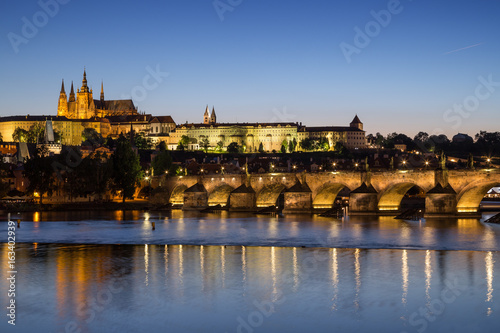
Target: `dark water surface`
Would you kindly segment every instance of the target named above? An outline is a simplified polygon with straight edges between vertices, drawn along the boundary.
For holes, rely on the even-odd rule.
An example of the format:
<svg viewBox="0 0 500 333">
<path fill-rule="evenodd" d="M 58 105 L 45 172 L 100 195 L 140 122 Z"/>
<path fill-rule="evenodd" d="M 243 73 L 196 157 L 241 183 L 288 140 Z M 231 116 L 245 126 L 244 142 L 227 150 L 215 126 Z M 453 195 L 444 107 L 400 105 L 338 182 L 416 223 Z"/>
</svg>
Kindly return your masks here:
<svg viewBox="0 0 500 333">
<path fill-rule="evenodd" d="M 16 326 L 7 325 L 8 245 L 0 242 L 0 303 L 5 313 L 0 323 L 0 332 L 361 332 L 498 332 L 500 328 L 500 263 L 500 227 L 475 220 L 430 220 L 419 222 L 406 222 L 383 217 L 350 218 L 342 220 L 300 216 L 280 218 L 245 215 L 186 214 L 175 212 L 169 215 L 143 212 L 79 213 L 57 213 L 22 214 L 21 228 L 17 229 Z M 2 241 L 7 239 L 7 223 L 0 223 Z M 156 223 L 156 230 L 151 230 L 151 222 Z"/>
<path fill-rule="evenodd" d="M 304 215 L 287 216 L 281 218 L 248 214 L 205 214 L 176 211 L 169 213 L 130 211 L 104 212 L 48 212 L 14 215 L 10 219 L 22 218 L 21 227 L 17 235 L 17 242 L 97 244 L 141 244 L 226 245 L 264 246 L 293 246 L 349 248 L 388 248 L 446 250 L 467 250 L 500 251 L 500 225 L 486 224 L 477 219 L 428 219 L 420 222 L 397 220 L 392 217 L 367 216 L 338 219 Z M 0 230 L 0 241 L 6 238 L 6 227 Z M 156 230 L 151 230 L 154 221 Z"/>
</svg>

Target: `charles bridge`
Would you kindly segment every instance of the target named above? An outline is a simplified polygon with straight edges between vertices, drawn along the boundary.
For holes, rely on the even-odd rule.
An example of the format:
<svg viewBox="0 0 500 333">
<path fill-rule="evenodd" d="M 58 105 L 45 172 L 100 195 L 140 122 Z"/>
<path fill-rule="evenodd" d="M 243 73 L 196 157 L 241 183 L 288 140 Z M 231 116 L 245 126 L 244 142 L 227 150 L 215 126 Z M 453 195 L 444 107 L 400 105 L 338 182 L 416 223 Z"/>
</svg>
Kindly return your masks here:
<svg viewBox="0 0 500 333">
<path fill-rule="evenodd" d="M 349 214 L 354 215 L 374 214 L 395 215 L 399 212 L 402 199 L 410 188 L 417 186 L 425 193 L 425 216 L 449 216 L 478 217 L 480 202 L 491 187 L 500 186 L 500 169 L 459 170 L 402 170 L 372 171 L 346 171 L 309 173 L 222 174 L 212 175 L 182 176 L 163 178 L 157 185 L 164 187 L 164 193 L 168 193 L 170 203 L 186 210 L 199 210 L 219 205 L 233 211 L 256 211 L 265 207 L 278 206 L 286 213 L 308 213 L 322 211 L 332 208 L 335 200 L 340 191 L 346 187 L 349 191 Z"/>
</svg>

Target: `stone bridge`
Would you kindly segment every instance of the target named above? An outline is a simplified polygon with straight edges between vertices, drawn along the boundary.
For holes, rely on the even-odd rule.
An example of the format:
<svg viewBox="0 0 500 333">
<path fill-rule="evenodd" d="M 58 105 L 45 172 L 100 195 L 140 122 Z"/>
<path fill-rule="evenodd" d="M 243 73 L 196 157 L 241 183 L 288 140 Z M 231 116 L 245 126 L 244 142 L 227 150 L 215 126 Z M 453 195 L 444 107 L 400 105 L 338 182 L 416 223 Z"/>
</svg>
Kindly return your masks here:
<svg viewBox="0 0 500 333">
<path fill-rule="evenodd" d="M 254 211 L 262 207 L 277 206 L 284 209 L 284 213 L 307 213 L 331 208 L 337 196 L 342 189 L 346 188 L 350 191 L 349 206 L 350 214 L 379 214 L 394 215 L 398 213 L 403 197 L 411 187 L 418 186 L 425 194 L 425 208 L 427 216 L 477 216 L 480 202 L 489 189 L 500 185 L 500 169 L 482 169 L 480 170 L 401 170 L 367 172 L 355 171 L 347 171 L 308 173 L 291 173 L 241 174 L 182 176 L 163 179 L 161 183 L 170 195 L 169 201 L 174 205 L 181 206 L 185 209 L 202 209 L 217 205 L 226 206 L 233 211 Z"/>
</svg>

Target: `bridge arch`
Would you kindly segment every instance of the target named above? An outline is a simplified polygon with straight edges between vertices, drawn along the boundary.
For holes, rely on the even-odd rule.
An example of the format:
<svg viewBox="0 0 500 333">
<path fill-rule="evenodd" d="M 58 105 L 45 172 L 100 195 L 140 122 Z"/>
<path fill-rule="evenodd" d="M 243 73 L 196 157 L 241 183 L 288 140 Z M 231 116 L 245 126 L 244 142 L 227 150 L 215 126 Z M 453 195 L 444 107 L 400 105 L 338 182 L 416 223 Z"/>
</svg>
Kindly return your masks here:
<svg viewBox="0 0 500 333">
<path fill-rule="evenodd" d="M 266 207 L 278 205 L 280 196 L 287 189 L 284 185 L 280 183 L 271 183 L 273 184 L 266 185 L 258 192 L 257 197 L 256 203 L 257 207 Z"/>
<path fill-rule="evenodd" d="M 400 182 L 402 183 L 397 183 L 390 186 L 381 193 L 379 198 L 378 207 L 378 211 L 395 211 L 400 209 L 401 202 L 406 193 L 414 186 L 420 186 L 412 182 Z"/>
<path fill-rule="evenodd" d="M 345 184 L 339 183 L 328 183 L 322 186 L 321 186 L 313 200 L 313 208 L 317 209 L 326 208 L 332 208 L 336 197 L 338 196 L 339 192 L 345 188 L 349 188 Z"/>
<path fill-rule="evenodd" d="M 186 185 L 182 184 L 177 186 L 173 189 L 169 201 L 172 205 L 183 205 L 184 203 L 184 191 L 188 188 Z"/>
<path fill-rule="evenodd" d="M 223 183 L 215 188 L 209 193 L 208 200 L 208 205 L 211 206 L 221 205 L 222 206 L 227 206 L 229 203 L 229 198 L 230 194 L 234 189 L 235 188 L 225 183 Z"/>
<path fill-rule="evenodd" d="M 458 194 L 457 199 L 457 213 L 471 213 L 479 211 L 479 206 L 482 200 L 487 193 L 491 188 L 500 186 L 500 182 L 491 180 L 489 181 L 476 182 L 467 186 Z"/>
</svg>

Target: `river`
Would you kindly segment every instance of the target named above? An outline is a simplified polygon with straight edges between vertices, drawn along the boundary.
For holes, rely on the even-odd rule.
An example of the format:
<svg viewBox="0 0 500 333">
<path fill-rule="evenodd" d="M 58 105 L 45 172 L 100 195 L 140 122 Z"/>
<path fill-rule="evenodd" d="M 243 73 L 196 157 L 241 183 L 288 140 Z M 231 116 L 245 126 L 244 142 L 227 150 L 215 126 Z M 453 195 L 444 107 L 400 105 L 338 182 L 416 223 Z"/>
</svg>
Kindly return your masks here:
<svg viewBox="0 0 500 333">
<path fill-rule="evenodd" d="M 355 217 L 340 219 L 305 216 L 270 217 L 245 214 L 215 214 L 117 211 L 113 212 L 58 212 L 26 213 L 14 216 L 23 220 L 16 232 L 16 290 L 17 313 L 15 330 L 7 322 L 7 315 L 0 323 L 0 331 L 31 332 L 342 332 L 367 331 L 396 332 L 496 332 L 499 328 L 500 226 L 487 224 L 475 219 L 433 219 L 411 222 L 385 217 Z M 7 244 L 0 243 L 0 281 L 2 308 L 7 308 L 8 272 Z M 7 240 L 7 224 L 2 223 L 0 238 Z"/>
</svg>

